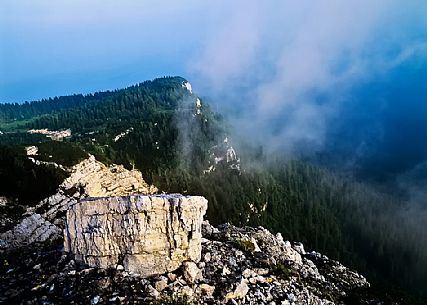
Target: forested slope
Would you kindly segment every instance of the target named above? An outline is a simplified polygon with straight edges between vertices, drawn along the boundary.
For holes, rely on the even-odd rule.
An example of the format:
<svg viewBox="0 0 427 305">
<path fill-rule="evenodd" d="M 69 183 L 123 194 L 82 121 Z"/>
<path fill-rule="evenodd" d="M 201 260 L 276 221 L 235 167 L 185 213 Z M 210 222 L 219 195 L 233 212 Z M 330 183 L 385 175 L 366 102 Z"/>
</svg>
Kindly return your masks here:
<svg viewBox="0 0 427 305">
<path fill-rule="evenodd" d="M 427 282 L 427 258 L 418 241 L 426 237 L 408 234 L 412 224 L 403 218 L 396 228 L 388 219 L 397 211 L 405 211 L 405 203 L 400 199 L 382 193 L 351 178 L 302 161 L 285 161 L 279 157 L 273 161 L 259 152 L 259 147 L 236 149 L 239 156 L 240 168 L 233 167 L 226 157 L 222 159 L 212 153 L 233 131 L 220 114 L 213 113 L 207 105 L 183 86 L 186 80 L 179 77 L 168 77 L 142 83 L 125 89 L 88 95 L 77 95 L 57 98 L 18 105 L 0 105 L 0 141 L 4 163 L 1 170 L 2 180 L 7 178 L 6 172 L 22 177 L 27 175 L 40 177 L 23 153 L 23 146 L 36 145 L 40 149 L 39 160 L 73 164 L 89 152 L 102 162 L 122 164 L 129 168 L 136 167 L 142 171 L 146 180 L 165 192 L 204 195 L 209 201 L 208 219 L 215 224 L 229 222 L 239 225 L 261 225 L 286 235 L 289 239 L 302 241 L 310 248 L 318 250 L 358 269 L 372 279 L 384 283 L 395 283 L 415 291 L 421 291 Z M 43 129 L 56 130 L 70 129 L 73 135 L 59 143 L 39 134 L 28 134 L 28 129 Z M 0 189 L 3 196 L 14 197 L 26 204 L 32 201 L 20 195 L 23 189 L 33 183 L 33 178 L 18 182 L 21 188 Z M 47 174 L 50 187 L 40 190 L 47 194 L 59 183 L 61 172 L 55 170 L 53 174 Z M 20 150 L 20 154 L 10 154 L 14 150 Z"/>
</svg>

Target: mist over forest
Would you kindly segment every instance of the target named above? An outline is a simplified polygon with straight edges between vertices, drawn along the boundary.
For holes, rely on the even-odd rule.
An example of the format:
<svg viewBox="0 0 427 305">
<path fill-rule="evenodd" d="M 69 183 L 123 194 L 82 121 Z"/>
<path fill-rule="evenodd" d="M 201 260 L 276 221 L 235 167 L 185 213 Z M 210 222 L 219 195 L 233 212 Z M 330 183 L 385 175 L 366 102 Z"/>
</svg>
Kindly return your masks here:
<svg viewBox="0 0 427 305">
<path fill-rule="evenodd" d="M 37 144 L 42 154 L 73 164 L 90 154 L 106 164 L 115 163 L 140 170 L 146 180 L 163 191 L 205 196 L 209 201 L 208 218 L 215 224 L 230 222 L 239 225 L 265 226 L 294 240 L 302 241 L 311 249 L 317 249 L 366 273 L 368 279 L 392 292 L 394 285 L 418 296 L 427 297 L 427 16 L 425 0 L 403 1 L 393 0 L 307 1 L 221 1 L 209 2 L 187 1 L 165 5 L 152 0 L 135 3 L 131 1 L 78 1 L 58 3 L 42 0 L 22 5 L 6 2 L 0 10 L 0 154 L 3 193 L 31 206 L 56 190 L 65 172 L 38 168 L 25 157 L 24 146 Z M 27 130 L 44 128 L 51 130 L 72 129 L 72 138 L 56 144 L 39 134 L 29 134 Z M 215 163 L 216 154 L 223 154 L 233 145 L 232 164 Z M 33 186 L 40 176 L 46 176 L 45 183 L 38 189 Z M 126 135 L 118 142 L 111 139 L 126 131 Z M 248 212 L 249 201 L 259 213 Z M 12 208 L 14 213 L 24 208 L 20 206 Z M 192 83 L 192 91 L 186 87 L 187 82 Z"/>
</svg>

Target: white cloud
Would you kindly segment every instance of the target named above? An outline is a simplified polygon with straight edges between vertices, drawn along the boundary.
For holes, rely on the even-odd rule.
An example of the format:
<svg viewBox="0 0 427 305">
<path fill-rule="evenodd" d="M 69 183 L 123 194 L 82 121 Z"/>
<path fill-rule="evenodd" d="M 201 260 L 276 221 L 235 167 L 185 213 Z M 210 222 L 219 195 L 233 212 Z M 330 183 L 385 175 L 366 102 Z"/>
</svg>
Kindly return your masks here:
<svg viewBox="0 0 427 305">
<path fill-rule="evenodd" d="M 398 1 L 380 1 L 356 0 L 348 1 L 328 0 L 315 2 L 307 1 L 265 1 L 261 2 L 247 1 L 233 1 L 234 5 L 227 8 L 227 19 L 206 39 L 204 48 L 196 59 L 193 58 L 190 64 L 192 79 L 202 91 L 212 95 L 220 95 L 225 103 L 238 99 L 240 93 L 244 92 L 244 103 L 251 106 L 243 116 L 240 112 L 240 125 L 252 135 L 259 133 L 262 140 L 266 142 L 266 131 L 273 121 L 286 116 L 280 131 L 270 138 L 277 143 L 281 141 L 286 148 L 300 142 L 312 143 L 314 148 L 320 147 L 329 121 L 339 114 L 339 109 L 347 98 L 347 89 L 351 88 L 359 82 L 374 77 L 376 73 L 382 72 L 423 48 L 425 46 L 408 47 L 396 56 L 387 59 L 388 66 L 384 65 L 384 54 L 378 54 L 388 47 L 393 47 L 393 29 L 398 27 L 401 5 Z M 221 1 L 212 11 L 218 15 L 218 6 L 223 5 Z M 318 96 L 324 96 L 323 102 L 318 100 Z M 407 37 L 398 37 L 404 42 Z"/>
</svg>

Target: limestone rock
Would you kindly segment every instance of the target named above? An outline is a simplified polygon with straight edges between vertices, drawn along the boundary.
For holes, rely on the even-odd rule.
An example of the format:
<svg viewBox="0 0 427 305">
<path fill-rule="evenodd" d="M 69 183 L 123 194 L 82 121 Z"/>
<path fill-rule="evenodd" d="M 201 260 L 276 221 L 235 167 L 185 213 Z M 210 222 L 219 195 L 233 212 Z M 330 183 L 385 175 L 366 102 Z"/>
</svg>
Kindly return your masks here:
<svg viewBox="0 0 427 305">
<path fill-rule="evenodd" d="M 215 290 L 215 286 L 213 286 L 206 284 L 202 283 L 199 287 L 202 295 L 206 295 L 208 297 L 212 297 L 213 294 Z"/>
<path fill-rule="evenodd" d="M 160 292 L 166 288 L 168 284 L 168 278 L 167 278 L 163 276 L 161 276 L 159 280 L 155 282 L 155 289 Z"/>
<path fill-rule="evenodd" d="M 141 172 L 137 170 L 128 170 L 120 165 L 113 165 L 108 167 L 98 161 L 92 156 L 69 169 L 71 175 L 64 180 L 55 194 L 42 200 L 37 206 L 28 208 L 21 220 L 13 229 L 0 235 L 0 251 L 33 243 L 34 242 L 42 242 L 55 236 L 64 228 L 64 216 L 69 207 L 75 204 L 80 200 L 92 196 L 125 196 L 133 193 L 144 194 L 152 194 L 157 192 L 157 188 L 149 185 L 143 180 Z M 0 226 L 8 221 L 8 219 L 1 219 Z M 57 165 L 62 168 L 65 169 L 62 165 Z M 0 197 L 0 205 L 3 203 Z"/>
<path fill-rule="evenodd" d="M 182 264 L 183 268 L 184 278 L 185 276 L 186 281 L 190 283 L 194 283 L 195 281 L 201 277 L 201 271 L 194 262 L 191 262 L 187 261 Z"/>
<path fill-rule="evenodd" d="M 228 293 L 226 297 L 226 299 L 243 299 L 249 291 L 248 280 L 244 279 L 242 279 L 240 283 L 237 286 L 233 293 Z"/>
<path fill-rule="evenodd" d="M 211 227 L 206 232 L 216 232 L 206 236 L 202 246 L 202 257 L 209 253 L 210 259 L 203 266 L 197 265 L 204 277 L 192 284 L 185 279 L 184 270 L 178 269 L 162 275 L 145 278 L 117 267 L 110 271 L 100 268 L 86 268 L 73 260 L 73 256 L 64 254 L 58 244 L 46 244 L 46 248 L 36 250 L 32 247 L 25 247 L 20 251 L 5 255 L 3 264 L 9 264 L 0 275 L 3 292 L 0 296 L 0 303 L 9 304 L 40 304 L 40 300 L 47 304 L 56 304 L 67 296 L 67 303 L 80 304 L 90 304 L 92 300 L 98 304 L 152 304 L 185 304 L 184 299 L 193 304 L 255 304 L 259 305 L 300 304 L 326 305 L 339 304 L 384 304 L 386 300 L 391 303 L 389 296 L 384 299 L 368 288 L 369 284 L 361 275 L 322 254 L 315 252 L 309 252 L 302 256 L 302 266 L 287 258 L 288 248 L 283 246 L 286 241 L 261 227 L 255 228 L 248 227 L 240 228 L 228 224 L 217 228 Z M 245 252 L 243 256 L 234 243 L 236 238 L 252 239 L 256 239 L 262 252 Z M 414 304 L 400 299 L 393 299 L 393 304 Z M 276 264 L 266 259 L 270 254 L 274 255 Z M 223 269 L 227 270 L 227 276 L 222 275 Z M 285 258 L 280 260 L 282 254 Z"/>
<path fill-rule="evenodd" d="M 201 226 L 207 207 L 207 200 L 200 196 L 165 195 L 150 196 L 138 195 L 119 197 L 94 198 L 81 201 L 70 208 L 67 213 L 67 222 L 64 231 L 64 250 L 73 253 L 78 261 L 86 263 L 91 266 L 104 268 L 113 267 L 120 263 L 124 266 L 125 270 L 145 276 L 173 271 L 180 267 L 183 262 L 189 260 L 197 263 L 201 257 Z"/>
<path fill-rule="evenodd" d="M 56 226 L 49 222 L 44 219 L 41 215 L 37 214 L 33 214 L 27 217 L 26 217 L 17 225 L 13 229 L 6 232 L 0 235 L 0 249 L 5 249 L 11 247 L 17 247 L 30 244 L 36 242 L 43 242 L 52 237 L 56 237 L 60 236 L 60 230 Z"/>
<path fill-rule="evenodd" d="M 94 158 L 94 156 L 90 156 L 89 158 L 72 167 L 72 173 L 69 178 L 66 179 L 61 186 L 62 188 L 69 189 L 73 187 L 82 187 L 88 197 L 122 196 L 136 193 L 141 194 L 152 194 L 158 191 L 156 187 L 150 186 L 143 180 L 141 172 L 137 170 L 127 170 L 121 165 L 115 165 L 108 167 Z"/>
<path fill-rule="evenodd" d="M 31 134 L 42 134 L 56 141 L 61 141 L 65 138 L 67 138 L 71 136 L 71 130 L 69 129 L 63 130 L 53 131 L 46 129 L 33 129 L 26 131 Z"/>
</svg>

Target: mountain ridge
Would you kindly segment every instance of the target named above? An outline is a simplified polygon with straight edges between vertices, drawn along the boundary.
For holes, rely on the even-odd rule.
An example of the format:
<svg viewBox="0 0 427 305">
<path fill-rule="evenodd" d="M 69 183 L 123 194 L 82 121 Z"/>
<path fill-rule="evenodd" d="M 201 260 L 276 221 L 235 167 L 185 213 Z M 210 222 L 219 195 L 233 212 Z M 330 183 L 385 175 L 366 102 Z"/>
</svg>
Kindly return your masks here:
<svg viewBox="0 0 427 305">
<path fill-rule="evenodd" d="M 215 225 L 228 221 L 240 226 L 249 225 L 255 226 L 262 225 L 276 232 L 281 232 L 292 240 L 302 240 L 309 248 L 318 249 L 328 255 L 369 273 L 372 279 L 400 281 L 401 277 L 413 284 L 422 287 L 423 274 L 419 267 L 422 262 L 422 251 L 412 239 L 401 243 L 399 230 L 395 241 L 385 239 L 379 232 L 391 230 L 388 222 L 379 222 L 373 217 L 375 209 L 383 209 L 388 203 L 398 207 L 403 203 L 344 176 L 337 175 L 325 169 L 298 160 L 270 162 L 258 147 L 240 144 L 241 140 L 233 139 L 233 127 L 219 114 L 213 113 L 205 102 L 188 89 L 183 78 L 167 77 L 114 92 L 116 98 L 103 100 L 71 109 L 64 109 L 47 116 L 24 118 L 12 126 L 20 125 L 0 135 L 0 143 L 5 150 L 21 150 L 19 155 L 9 154 L 3 164 L 16 164 L 11 169 L 12 174 L 22 164 L 23 177 L 35 169 L 48 168 L 58 175 L 59 171 L 43 165 L 37 166 L 30 162 L 23 149 L 29 146 L 37 146 L 40 154 L 31 157 L 44 162 L 54 162 L 61 159 L 71 164 L 78 162 L 86 154 L 91 154 L 106 165 L 121 164 L 128 170 L 137 169 L 143 173 L 144 180 L 165 192 L 204 195 L 209 201 L 208 219 Z M 233 170 L 226 162 L 215 165 L 215 171 L 204 173 L 212 161 L 209 151 L 224 140 L 228 136 L 239 159 L 239 171 Z M 71 128 L 71 136 L 60 141 L 54 141 L 41 134 L 28 134 L 27 130 L 45 128 L 56 131 Z M 35 204 L 22 197 L 15 206 L 30 206 Z M 19 184 L 30 188 L 30 184 L 17 177 Z M 52 181 L 50 193 L 61 183 Z M 396 268 L 391 274 L 388 268 L 392 263 Z M 410 229 L 409 225 L 403 221 L 400 227 Z M 2 125 L 11 123 L 0 119 L 0 130 Z M 116 141 L 116 136 L 126 133 Z M 405 259 L 409 252 L 411 260 Z M 366 219 L 362 226 L 360 219 Z"/>
</svg>

